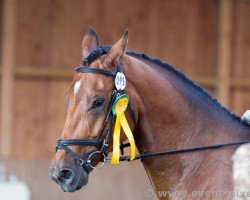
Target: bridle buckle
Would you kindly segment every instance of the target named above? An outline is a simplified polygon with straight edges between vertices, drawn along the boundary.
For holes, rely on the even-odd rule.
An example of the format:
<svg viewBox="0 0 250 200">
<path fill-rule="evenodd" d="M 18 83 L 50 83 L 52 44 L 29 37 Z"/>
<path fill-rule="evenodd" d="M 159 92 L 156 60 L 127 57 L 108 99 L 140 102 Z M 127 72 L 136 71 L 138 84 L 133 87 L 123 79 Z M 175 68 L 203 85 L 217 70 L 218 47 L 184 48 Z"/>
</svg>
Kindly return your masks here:
<svg viewBox="0 0 250 200">
<path fill-rule="evenodd" d="M 77 158 L 77 163 L 82 166 L 84 164 L 84 160 L 80 158 L 78 160 Z"/>
</svg>

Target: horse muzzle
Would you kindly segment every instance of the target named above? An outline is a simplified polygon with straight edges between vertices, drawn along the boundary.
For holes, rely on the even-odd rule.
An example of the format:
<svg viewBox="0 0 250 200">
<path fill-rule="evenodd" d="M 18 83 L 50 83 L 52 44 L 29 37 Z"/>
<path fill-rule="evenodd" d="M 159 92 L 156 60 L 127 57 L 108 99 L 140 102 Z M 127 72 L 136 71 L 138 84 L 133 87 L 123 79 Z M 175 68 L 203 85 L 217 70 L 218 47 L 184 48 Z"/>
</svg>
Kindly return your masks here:
<svg viewBox="0 0 250 200">
<path fill-rule="evenodd" d="M 70 167 L 69 165 L 65 166 L 59 167 L 53 164 L 52 164 L 49 170 L 49 177 L 58 184 L 60 189 L 65 192 L 73 192 L 80 189 L 88 183 L 88 175 L 87 171 L 83 168 L 79 166 L 75 167 L 76 166 Z"/>
</svg>

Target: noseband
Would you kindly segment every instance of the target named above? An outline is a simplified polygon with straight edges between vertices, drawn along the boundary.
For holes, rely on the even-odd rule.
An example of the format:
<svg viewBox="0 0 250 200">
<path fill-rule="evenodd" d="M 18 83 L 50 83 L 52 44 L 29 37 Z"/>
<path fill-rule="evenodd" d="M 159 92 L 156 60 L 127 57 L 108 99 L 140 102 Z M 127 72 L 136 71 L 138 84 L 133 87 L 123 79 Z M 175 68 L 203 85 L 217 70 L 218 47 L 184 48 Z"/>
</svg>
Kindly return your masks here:
<svg viewBox="0 0 250 200">
<path fill-rule="evenodd" d="M 64 150 L 80 165 L 88 172 L 90 167 L 92 169 L 96 168 L 93 164 L 93 157 L 97 154 L 103 157 L 101 168 L 109 159 L 105 151 L 105 150 L 108 145 L 112 131 L 113 131 L 115 115 L 112 112 L 112 107 L 117 97 L 121 95 L 127 93 L 123 90 L 114 89 L 112 93 L 107 114 L 102 127 L 98 135 L 95 139 L 58 139 L 57 141 L 56 150 L 60 149 Z M 82 65 L 83 67 L 78 67 L 74 70 L 79 73 L 91 73 L 103 75 L 114 78 L 116 78 L 118 73 L 122 73 L 122 68 L 121 64 L 118 64 L 115 71 L 111 71 L 103 70 L 92 68 L 87 68 L 91 62 L 100 56 L 105 54 L 109 51 L 110 47 L 109 46 L 99 47 L 99 48 L 91 53 L 88 57 L 83 60 Z M 135 156 L 134 160 L 142 159 L 146 157 L 158 156 L 176 154 L 183 153 L 187 153 L 212 149 L 216 149 L 226 147 L 237 145 L 241 145 L 246 143 L 250 143 L 250 141 L 238 141 L 236 142 L 227 143 L 219 144 L 212 144 L 207 146 L 195 147 L 179 149 L 168 150 L 159 152 L 155 152 L 147 153 L 149 152 L 144 152 Z M 74 153 L 68 146 L 82 146 L 80 145 L 93 146 L 98 150 L 89 153 L 87 157 L 83 158 Z M 135 125 L 137 124 L 137 120 L 130 101 L 129 102 L 128 106 L 130 110 L 131 116 Z M 103 142 L 101 142 L 101 137 L 104 133 L 105 129 L 108 125 L 109 120 L 111 122 L 104 138 Z M 121 161 L 130 161 L 130 156 L 120 156 L 119 159 Z M 130 144 L 120 144 L 121 152 L 123 152 L 123 148 L 128 147 Z M 128 51 L 127 54 L 131 54 Z"/>
</svg>

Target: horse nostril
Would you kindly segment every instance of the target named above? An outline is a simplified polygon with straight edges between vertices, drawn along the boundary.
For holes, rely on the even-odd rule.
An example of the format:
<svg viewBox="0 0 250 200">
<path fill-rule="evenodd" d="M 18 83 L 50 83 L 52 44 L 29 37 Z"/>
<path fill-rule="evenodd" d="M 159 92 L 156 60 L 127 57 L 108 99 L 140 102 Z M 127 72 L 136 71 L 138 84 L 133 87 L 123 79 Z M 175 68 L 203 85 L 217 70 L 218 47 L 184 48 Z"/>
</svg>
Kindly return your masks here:
<svg viewBox="0 0 250 200">
<path fill-rule="evenodd" d="M 72 181 L 74 177 L 74 174 L 72 170 L 67 169 L 63 169 L 58 173 L 57 178 L 60 182 L 60 180 L 63 181 Z"/>
</svg>

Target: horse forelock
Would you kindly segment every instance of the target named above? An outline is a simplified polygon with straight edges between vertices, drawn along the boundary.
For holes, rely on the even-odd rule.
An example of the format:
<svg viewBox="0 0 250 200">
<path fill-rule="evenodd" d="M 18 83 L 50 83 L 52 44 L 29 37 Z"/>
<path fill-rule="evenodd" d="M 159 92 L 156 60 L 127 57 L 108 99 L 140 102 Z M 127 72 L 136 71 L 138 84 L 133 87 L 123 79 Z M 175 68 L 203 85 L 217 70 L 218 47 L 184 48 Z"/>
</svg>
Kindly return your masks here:
<svg viewBox="0 0 250 200">
<path fill-rule="evenodd" d="M 87 66 L 91 64 L 94 60 L 103 55 L 107 54 L 107 53 L 111 48 L 111 46 L 101 46 L 97 48 L 88 55 L 88 57 L 84 58 L 83 62 L 82 60 L 82 65 L 85 66 Z"/>
</svg>

